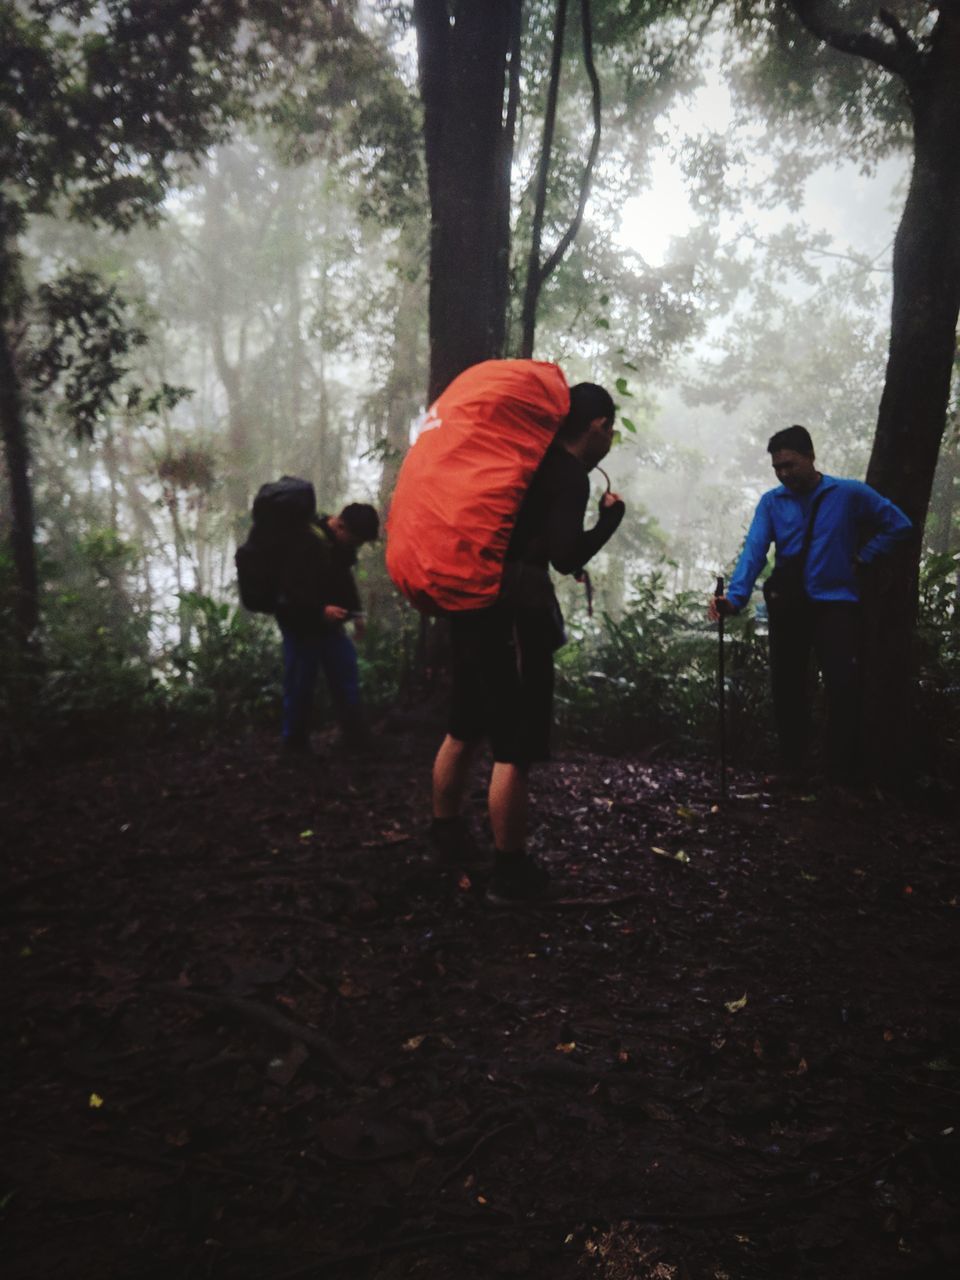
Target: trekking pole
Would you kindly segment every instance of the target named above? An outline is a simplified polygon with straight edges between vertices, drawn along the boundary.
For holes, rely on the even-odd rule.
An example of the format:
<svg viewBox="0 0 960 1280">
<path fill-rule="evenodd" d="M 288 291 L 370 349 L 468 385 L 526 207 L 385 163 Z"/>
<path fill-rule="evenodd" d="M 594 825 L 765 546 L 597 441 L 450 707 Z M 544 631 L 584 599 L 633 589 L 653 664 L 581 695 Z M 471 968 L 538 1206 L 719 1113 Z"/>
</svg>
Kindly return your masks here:
<svg viewBox="0 0 960 1280">
<path fill-rule="evenodd" d="M 718 698 L 719 720 L 720 776 L 720 794 L 723 801 L 727 800 L 726 736 L 725 713 L 724 633 L 725 629 L 725 614 L 719 611 L 718 620 L 718 637 L 719 641 L 718 664 Z M 717 576 L 715 594 L 716 599 L 723 597 L 725 588 L 723 576 Z"/>
<path fill-rule="evenodd" d="M 576 576 L 576 581 L 585 586 L 587 613 L 589 618 L 593 619 L 593 590 L 591 576 L 585 568 L 580 574 Z"/>
<path fill-rule="evenodd" d="M 592 582 L 589 573 L 586 569 L 582 569 L 575 577 L 575 581 L 585 586 L 588 617 L 593 618 L 593 593 Z M 610 479 L 606 472 L 601 467 L 597 466 L 596 469 L 602 475 L 606 485 L 605 493 L 610 494 L 612 487 Z"/>
</svg>

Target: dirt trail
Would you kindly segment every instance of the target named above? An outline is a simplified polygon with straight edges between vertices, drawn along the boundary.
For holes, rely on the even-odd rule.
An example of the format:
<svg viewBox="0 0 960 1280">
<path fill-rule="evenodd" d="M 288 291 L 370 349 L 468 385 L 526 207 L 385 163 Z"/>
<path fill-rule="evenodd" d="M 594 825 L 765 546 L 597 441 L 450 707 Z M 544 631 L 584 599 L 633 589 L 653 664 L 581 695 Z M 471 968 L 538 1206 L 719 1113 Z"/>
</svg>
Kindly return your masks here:
<svg viewBox="0 0 960 1280">
<path fill-rule="evenodd" d="M 3 945 L 4 1166 L 0 1188 L 8 1280 L 388 1278 L 603 1277 L 630 1280 L 869 1280 L 898 1276 L 944 1279 L 960 1270 L 960 879 L 956 825 L 873 799 L 866 805 L 767 794 L 757 777 L 737 776 L 729 804 L 717 807 L 713 778 L 697 767 L 568 754 L 534 778 L 536 839 L 561 888 L 559 905 L 504 913 L 482 903 L 483 867 L 436 868 L 423 838 L 431 735 L 385 734 L 378 759 L 286 761 L 255 736 L 200 751 L 159 749 L 17 776 L 0 812 L 4 848 Z"/>
</svg>

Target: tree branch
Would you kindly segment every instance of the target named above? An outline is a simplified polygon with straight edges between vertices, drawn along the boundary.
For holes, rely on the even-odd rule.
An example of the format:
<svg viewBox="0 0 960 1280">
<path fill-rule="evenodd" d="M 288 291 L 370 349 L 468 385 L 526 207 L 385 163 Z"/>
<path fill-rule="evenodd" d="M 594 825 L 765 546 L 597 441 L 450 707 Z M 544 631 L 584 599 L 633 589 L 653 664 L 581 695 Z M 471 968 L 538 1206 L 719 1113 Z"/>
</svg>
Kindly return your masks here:
<svg viewBox="0 0 960 1280">
<path fill-rule="evenodd" d="M 580 196 L 577 211 L 566 232 L 540 271 L 541 283 L 546 280 L 559 263 L 579 231 L 592 184 L 592 177 L 601 139 L 601 90 L 593 56 L 590 0 L 581 0 L 581 18 L 584 60 L 592 91 L 593 135 L 590 149 L 581 184 Z"/>
<path fill-rule="evenodd" d="M 543 134 L 538 170 L 528 267 L 522 315 L 522 333 L 520 354 L 524 358 L 532 358 L 538 299 L 544 276 L 540 263 L 540 252 L 551 155 L 555 125 L 558 94 L 561 71 L 568 0 L 557 0 L 554 28 L 552 56 Z"/>
<path fill-rule="evenodd" d="M 592 91 L 593 136 L 581 184 L 577 210 L 566 231 L 546 261 L 541 265 L 539 260 L 547 181 L 555 118 L 567 0 L 558 0 L 552 67 L 541 157 L 523 314 L 521 356 L 532 357 L 537 304 L 542 286 L 559 264 L 579 231 L 592 184 L 592 178 L 601 140 L 601 89 L 593 56 L 590 0 L 581 0 L 581 20 L 584 61 Z"/>
<path fill-rule="evenodd" d="M 825 15 L 820 0 L 786 0 L 790 7 L 804 26 L 820 41 L 841 52 L 867 59 L 909 82 L 915 74 L 919 52 L 902 27 L 894 45 L 866 31 L 856 32 L 844 29 Z M 909 41 L 913 49 L 908 51 L 903 38 Z M 832 17 L 838 17 L 834 9 Z"/>
<path fill-rule="evenodd" d="M 907 58 L 914 58 L 919 56 L 919 48 L 911 35 L 891 11 L 881 8 L 878 13 L 881 22 L 891 30 L 895 38 L 898 47 Z"/>
</svg>

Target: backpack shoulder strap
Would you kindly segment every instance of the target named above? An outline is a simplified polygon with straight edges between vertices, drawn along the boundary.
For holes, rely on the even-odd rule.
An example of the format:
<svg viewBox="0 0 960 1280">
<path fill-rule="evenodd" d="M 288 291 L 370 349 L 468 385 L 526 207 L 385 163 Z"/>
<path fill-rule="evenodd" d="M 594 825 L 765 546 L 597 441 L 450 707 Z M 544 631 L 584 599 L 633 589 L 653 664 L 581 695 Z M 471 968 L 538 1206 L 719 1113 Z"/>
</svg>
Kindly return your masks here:
<svg viewBox="0 0 960 1280">
<path fill-rule="evenodd" d="M 804 562 L 809 551 L 812 540 L 813 529 L 819 507 L 827 491 L 824 488 L 815 498 L 808 515 L 801 550 L 799 554 L 799 559 Z"/>
</svg>

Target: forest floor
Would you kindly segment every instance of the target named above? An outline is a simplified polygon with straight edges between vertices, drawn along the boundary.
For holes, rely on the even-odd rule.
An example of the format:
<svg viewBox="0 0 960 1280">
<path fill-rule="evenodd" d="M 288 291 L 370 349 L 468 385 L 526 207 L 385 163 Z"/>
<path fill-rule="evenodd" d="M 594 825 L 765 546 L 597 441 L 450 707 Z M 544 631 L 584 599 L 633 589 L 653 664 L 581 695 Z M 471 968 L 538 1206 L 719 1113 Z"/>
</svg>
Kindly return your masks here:
<svg viewBox="0 0 960 1280">
<path fill-rule="evenodd" d="M 710 766 L 565 752 L 533 777 L 535 843 L 551 865 L 560 900 L 534 908 L 500 911 L 483 903 L 484 865 L 438 868 L 424 838 L 433 733 L 421 724 L 384 729 L 376 757 L 284 759 L 267 736 L 144 750 L 8 775 L 0 822 L 4 849 L 2 1049 L 9 1076 L 1 1097 L 4 1150 L 0 1199 L 6 1280 L 263 1280 L 529 1277 L 628 1280 L 868 1280 L 960 1274 L 960 848 L 956 823 L 886 801 L 768 793 L 760 776 L 737 772 L 721 805 Z"/>
</svg>

